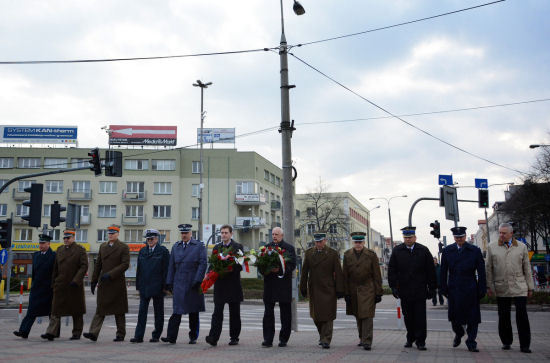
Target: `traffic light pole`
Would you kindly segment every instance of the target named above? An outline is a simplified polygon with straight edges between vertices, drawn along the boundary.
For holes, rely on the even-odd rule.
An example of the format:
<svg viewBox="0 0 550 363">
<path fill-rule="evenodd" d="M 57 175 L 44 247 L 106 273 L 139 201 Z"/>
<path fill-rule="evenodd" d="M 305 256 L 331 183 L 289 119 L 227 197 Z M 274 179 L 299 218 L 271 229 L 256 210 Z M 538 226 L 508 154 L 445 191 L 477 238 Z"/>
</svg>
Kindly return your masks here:
<svg viewBox="0 0 550 363">
<path fill-rule="evenodd" d="M 13 264 L 13 251 L 12 253 L 13 248 L 10 240 L 10 246 L 8 249 L 7 273 L 6 280 L 6 299 L 5 297 L 6 308 L 9 304 L 10 288 L 12 264 Z M 13 221 L 13 213 L 11 213 L 10 217 Z"/>
<path fill-rule="evenodd" d="M 0 193 L 1 193 L 11 184 L 16 181 L 24 179 L 36 177 L 49 175 L 56 174 L 71 172 L 81 170 L 89 170 L 90 168 L 89 166 L 86 166 L 82 167 L 66 169 L 63 169 L 45 172 L 30 174 L 28 174 L 16 177 L 7 181 L 5 184 L 0 187 Z"/>
<path fill-rule="evenodd" d="M 421 201 L 427 200 L 431 200 L 438 201 L 439 203 L 440 198 L 435 198 L 423 197 L 425 198 L 420 198 L 415 201 L 411 206 L 409 213 L 409 215 L 408 222 L 410 227 L 412 224 L 412 217 L 415 206 Z M 476 200 L 458 200 L 458 202 L 463 202 L 478 203 L 478 201 Z M 457 220 L 455 220 L 455 226 L 457 226 Z"/>
</svg>

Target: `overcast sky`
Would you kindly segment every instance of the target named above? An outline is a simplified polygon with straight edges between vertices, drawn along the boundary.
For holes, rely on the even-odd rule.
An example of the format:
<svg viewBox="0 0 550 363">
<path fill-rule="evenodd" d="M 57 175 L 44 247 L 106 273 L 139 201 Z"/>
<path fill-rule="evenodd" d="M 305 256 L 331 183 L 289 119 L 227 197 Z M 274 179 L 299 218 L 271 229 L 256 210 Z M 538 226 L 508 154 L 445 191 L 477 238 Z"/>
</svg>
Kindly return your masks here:
<svg viewBox="0 0 550 363">
<path fill-rule="evenodd" d="M 368 208 L 382 207 L 372 212 L 372 227 L 389 236 L 386 201 L 368 201 L 372 197 L 388 197 L 405 194 L 409 197 L 391 200 L 394 239 L 401 239 L 399 228 L 407 224 L 409 209 L 414 200 L 423 197 L 438 197 L 437 174 L 452 174 L 459 186 L 472 186 L 475 178 L 487 178 L 491 184 L 521 181 L 521 175 L 509 169 L 528 171 L 536 153 L 528 144 L 550 142 L 550 101 L 546 101 L 457 112 L 401 117 L 405 121 L 464 150 L 511 169 L 498 166 L 459 151 L 394 118 L 380 118 L 388 115 L 289 55 L 289 78 L 296 88 L 291 90 L 291 117 L 298 126 L 293 138 L 293 160 L 298 171 L 297 192 L 313 191 L 320 177 L 331 191 L 349 191 Z M 290 52 L 368 100 L 394 114 L 401 115 L 523 102 L 550 98 L 549 1 L 539 0 L 517 0 L 504 2 L 446 16 L 351 37 L 292 48 Z M 99 127 L 114 124 L 143 125 L 178 125 L 178 147 L 194 144 L 200 121 L 200 90 L 191 86 L 197 79 L 214 82 L 205 92 L 206 127 L 235 127 L 237 135 L 277 126 L 280 122 L 279 57 L 276 51 L 263 51 L 250 53 L 156 60 L 74 64 L 0 65 L 0 125 L 78 125 L 80 147 L 107 146 L 107 135 Z M 92 1 L 0 1 L 0 61 L 89 59 L 161 56 L 277 47 L 280 37 L 280 9 L 278 0 Z M 302 0 L 307 14 L 297 17 L 292 11 L 292 0 L 284 0 L 287 43 L 294 45 L 387 26 L 483 4 L 484 0 L 346 0 L 342 1 Z M 238 151 L 255 151 L 280 166 L 281 162 L 281 139 L 276 129 L 236 139 Z M 420 240 L 436 252 L 436 242 L 429 234 L 429 223 L 438 218 L 446 235 L 452 225 L 436 202 L 420 202 L 412 218 Z M 460 224 L 468 227 L 468 233 L 475 233 L 484 211 L 475 204 L 461 203 Z M 505 186 L 490 187 L 490 204 L 503 199 Z M 458 189 L 459 199 L 477 199 L 477 191 L 471 187 Z"/>
</svg>

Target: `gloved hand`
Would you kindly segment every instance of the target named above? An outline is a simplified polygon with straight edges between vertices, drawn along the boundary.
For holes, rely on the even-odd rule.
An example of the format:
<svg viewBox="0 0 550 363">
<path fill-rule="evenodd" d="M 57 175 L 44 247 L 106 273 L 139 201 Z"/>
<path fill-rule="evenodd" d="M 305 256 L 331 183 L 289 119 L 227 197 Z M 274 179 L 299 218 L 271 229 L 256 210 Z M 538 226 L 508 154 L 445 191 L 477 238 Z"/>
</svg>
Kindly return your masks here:
<svg viewBox="0 0 550 363">
<path fill-rule="evenodd" d="M 397 288 L 393 288 L 390 290 L 392 290 L 392 294 L 397 300 L 399 297 L 399 296 Z"/>
<path fill-rule="evenodd" d="M 436 290 L 434 289 L 429 289 L 427 294 L 427 298 L 425 299 L 429 300 L 433 299 L 436 295 Z"/>
<path fill-rule="evenodd" d="M 107 273 L 106 273 L 102 275 L 101 280 L 103 282 L 109 280 L 110 280 L 110 275 Z"/>
<path fill-rule="evenodd" d="M 345 295 L 345 301 L 347 305 L 350 305 L 352 300 L 351 301 L 351 296 L 349 295 Z"/>
<path fill-rule="evenodd" d="M 90 288 L 91 286 L 91 291 L 93 295 L 95 294 L 95 290 L 97 285 L 97 282 L 92 282 Z"/>
<path fill-rule="evenodd" d="M 375 304 L 380 303 L 382 300 L 382 295 L 376 295 L 375 300 Z"/>
<path fill-rule="evenodd" d="M 71 287 L 78 287 L 78 284 L 76 282 L 72 281 L 71 281 L 69 285 Z"/>
<path fill-rule="evenodd" d="M 192 286 L 192 290 L 196 291 L 200 291 L 199 290 L 201 286 L 202 282 L 198 281 L 200 282 L 195 282 Z"/>
<path fill-rule="evenodd" d="M 164 288 L 164 290 L 169 291 L 171 293 L 173 292 L 173 288 L 172 284 L 166 284 Z"/>
<path fill-rule="evenodd" d="M 340 299 L 344 297 L 346 295 L 342 292 L 337 292 L 336 295 L 337 295 L 337 299 Z"/>
</svg>

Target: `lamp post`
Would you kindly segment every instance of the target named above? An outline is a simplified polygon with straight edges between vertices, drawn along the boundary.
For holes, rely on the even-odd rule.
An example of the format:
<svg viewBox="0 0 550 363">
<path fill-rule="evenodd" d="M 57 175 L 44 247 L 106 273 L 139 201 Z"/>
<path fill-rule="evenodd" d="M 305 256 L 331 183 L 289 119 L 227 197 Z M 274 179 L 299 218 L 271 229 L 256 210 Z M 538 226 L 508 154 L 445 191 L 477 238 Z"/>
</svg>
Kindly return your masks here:
<svg viewBox="0 0 550 363">
<path fill-rule="evenodd" d="M 370 223 L 371 225 L 371 220 L 369 219 L 367 227 L 367 246 L 370 250 L 370 240 L 371 230 Z M 374 210 L 380 208 L 380 205 L 379 205 L 367 211 L 369 212 L 369 216 L 370 218 L 370 213 Z"/>
<path fill-rule="evenodd" d="M 290 121 L 289 98 L 289 89 L 296 86 L 288 84 L 288 50 L 284 28 L 283 0 L 280 0 L 281 30 L 281 34 L 279 51 L 280 59 L 280 80 L 281 102 L 281 120 L 279 132 L 281 133 L 282 141 L 282 163 L 283 185 L 282 213 L 283 215 L 283 228 L 285 232 L 285 241 L 294 246 L 294 214 L 292 168 L 291 143 L 292 135 L 294 128 Z M 297 331 L 298 327 L 296 318 L 297 312 L 296 300 L 298 299 L 298 292 L 296 274 L 293 274 L 292 311 L 293 309 L 291 329 Z M 295 0 L 292 8 L 297 15 L 301 15 L 305 13 L 304 8 Z"/>
<path fill-rule="evenodd" d="M 202 242 L 202 238 L 203 210 L 202 206 L 203 178 L 203 127 L 205 115 L 203 108 L 203 99 L 204 89 L 213 84 L 210 82 L 204 83 L 197 79 L 196 83 L 193 83 L 193 86 L 200 87 L 201 91 L 201 112 L 200 135 L 200 168 L 199 173 L 200 177 L 199 184 L 199 198 L 198 196 L 199 204 L 199 210 L 198 233 L 198 240 Z"/>
<path fill-rule="evenodd" d="M 388 198 L 384 197 L 375 197 L 369 198 L 369 200 L 382 199 L 386 201 L 387 202 L 388 210 L 389 221 L 390 235 L 391 248 L 393 252 L 394 245 L 391 216 L 390 201 L 395 198 L 399 198 L 401 197 L 406 199 L 407 195 L 400 195 L 398 196 L 393 196 Z"/>
</svg>

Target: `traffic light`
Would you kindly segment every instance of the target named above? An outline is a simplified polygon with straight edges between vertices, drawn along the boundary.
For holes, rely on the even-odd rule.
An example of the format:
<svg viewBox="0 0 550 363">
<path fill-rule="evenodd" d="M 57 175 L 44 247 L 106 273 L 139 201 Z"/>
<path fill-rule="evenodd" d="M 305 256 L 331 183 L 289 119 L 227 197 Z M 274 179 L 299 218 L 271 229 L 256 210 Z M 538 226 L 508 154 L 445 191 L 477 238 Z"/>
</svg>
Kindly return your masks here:
<svg viewBox="0 0 550 363">
<path fill-rule="evenodd" d="M 433 230 L 429 233 L 432 234 L 435 238 L 439 239 L 441 237 L 440 230 L 440 224 L 436 219 L 435 222 L 431 223 L 430 222 L 430 226 Z"/>
<path fill-rule="evenodd" d="M 41 223 L 42 200 L 43 194 L 43 184 L 34 183 L 29 187 L 23 190 L 30 193 L 30 199 L 23 202 L 23 205 L 29 207 L 29 214 L 21 217 L 28 222 L 29 226 L 36 227 L 40 227 Z"/>
<path fill-rule="evenodd" d="M 118 177 L 122 177 L 122 152 L 116 151 L 106 150 L 105 155 L 105 175 L 108 176 Z"/>
<path fill-rule="evenodd" d="M 12 218 L 4 220 L 0 220 L 0 244 L 3 249 L 7 249 L 11 247 L 12 224 Z"/>
<path fill-rule="evenodd" d="M 439 204 L 440 207 L 445 207 L 444 195 L 444 191 L 443 187 L 440 187 Z"/>
<path fill-rule="evenodd" d="M 479 208 L 488 208 L 489 204 L 489 193 L 488 189 L 478 189 L 478 204 Z"/>
<path fill-rule="evenodd" d="M 94 171 L 95 176 L 101 175 L 101 163 L 99 155 L 99 150 L 98 148 L 94 148 L 87 154 L 92 158 L 89 160 L 90 166 L 90 170 Z"/>
<path fill-rule="evenodd" d="M 57 202 L 59 201 L 54 201 L 54 202 L 51 206 L 50 213 L 51 217 L 50 218 L 50 225 L 51 227 L 55 227 L 59 226 L 61 222 L 65 222 L 66 218 L 60 216 L 60 212 L 66 211 L 66 207 L 62 206 Z"/>
</svg>

